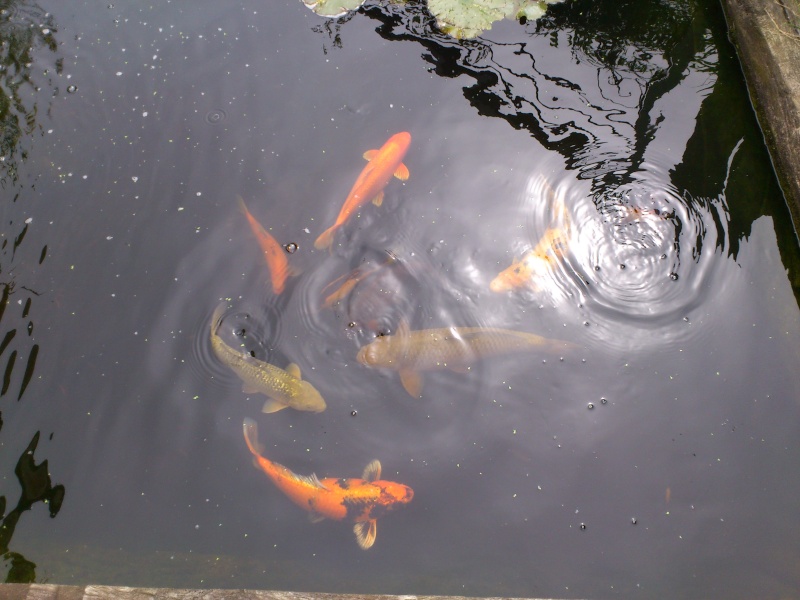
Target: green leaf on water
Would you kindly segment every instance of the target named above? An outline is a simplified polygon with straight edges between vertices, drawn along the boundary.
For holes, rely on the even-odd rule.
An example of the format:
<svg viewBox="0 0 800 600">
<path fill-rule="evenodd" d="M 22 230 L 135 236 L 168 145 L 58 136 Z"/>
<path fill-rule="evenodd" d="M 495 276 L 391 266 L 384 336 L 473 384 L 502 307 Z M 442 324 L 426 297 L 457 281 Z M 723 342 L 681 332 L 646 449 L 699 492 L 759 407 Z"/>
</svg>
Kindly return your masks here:
<svg viewBox="0 0 800 600">
<path fill-rule="evenodd" d="M 494 22 L 504 18 L 512 18 L 517 19 L 523 17 L 529 20 L 535 20 L 544 15 L 548 4 L 556 3 L 563 0 L 428 0 L 428 8 L 437 20 L 438 27 L 444 32 L 456 38 L 465 39 L 474 38 L 490 28 Z"/>
<path fill-rule="evenodd" d="M 357 9 L 363 4 L 365 0 L 303 0 L 304 4 L 318 14 L 322 16 L 334 18 L 342 16 L 348 12 Z"/>
</svg>

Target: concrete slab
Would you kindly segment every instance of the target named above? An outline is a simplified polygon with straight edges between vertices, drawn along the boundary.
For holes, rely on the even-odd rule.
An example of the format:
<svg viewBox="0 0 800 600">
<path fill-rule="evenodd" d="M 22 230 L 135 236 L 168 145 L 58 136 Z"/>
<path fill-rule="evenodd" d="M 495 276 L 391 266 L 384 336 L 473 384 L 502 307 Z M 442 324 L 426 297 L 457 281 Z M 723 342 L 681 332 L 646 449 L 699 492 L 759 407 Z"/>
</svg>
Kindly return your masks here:
<svg viewBox="0 0 800 600">
<path fill-rule="evenodd" d="M 405 595 L 401 596 L 379 595 L 354 595 L 246 590 L 202 590 L 100 586 L 88 586 L 84 587 L 34 584 L 30 585 L 18 584 L 0 584 L 0 600 L 228 600 L 475 600 L 477 599 L 452 596 L 427 596 Z M 521 600 L 510 598 L 487 598 L 486 600 Z"/>
<path fill-rule="evenodd" d="M 800 225 L 800 0 L 722 0 L 731 39 L 735 46 L 742 65 L 749 92 L 774 165 L 792 214 L 796 231 Z"/>
</svg>

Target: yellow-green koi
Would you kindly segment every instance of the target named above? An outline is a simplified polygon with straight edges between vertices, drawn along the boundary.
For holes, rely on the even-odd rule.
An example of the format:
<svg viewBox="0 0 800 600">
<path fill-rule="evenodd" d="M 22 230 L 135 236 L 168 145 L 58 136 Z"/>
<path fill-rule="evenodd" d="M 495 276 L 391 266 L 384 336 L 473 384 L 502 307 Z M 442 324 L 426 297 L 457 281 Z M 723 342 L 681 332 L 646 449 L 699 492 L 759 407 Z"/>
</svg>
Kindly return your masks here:
<svg viewBox="0 0 800 600">
<path fill-rule="evenodd" d="M 395 335 L 381 336 L 359 350 L 357 357 L 358 362 L 366 366 L 398 370 L 404 388 L 412 397 L 420 397 L 422 386 L 420 371 L 442 369 L 464 370 L 481 358 L 534 349 L 553 351 L 575 347 L 571 343 L 547 338 L 529 333 L 497 328 L 473 327 L 456 327 L 410 331 L 407 324 L 402 323 Z"/>
<path fill-rule="evenodd" d="M 224 304 L 220 304 L 215 310 L 211 323 L 211 346 L 218 359 L 233 370 L 243 381 L 243 392 L 247 394 L 258 393 L 265 394 L 269 399 L 264 403 L 263 412 L 270 413 L 289 407 L 302 411 L 321 412 L 325 410 L 326 404 L 319 392 L 309 382 L 302 380 L 299 367 L 292 363 L 284 370 L 264 361 L 259 360 L 246 353 L 240 352 L 226 344 L 217 333 L 224 309 Z"/>
</svg>

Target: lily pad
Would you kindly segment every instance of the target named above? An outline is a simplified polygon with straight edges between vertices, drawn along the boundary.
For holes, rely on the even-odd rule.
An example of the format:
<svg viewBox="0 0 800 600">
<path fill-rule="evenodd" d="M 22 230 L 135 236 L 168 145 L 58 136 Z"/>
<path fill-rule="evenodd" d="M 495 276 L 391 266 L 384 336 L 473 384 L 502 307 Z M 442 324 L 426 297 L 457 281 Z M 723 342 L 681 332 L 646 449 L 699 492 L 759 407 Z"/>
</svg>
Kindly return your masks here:
<svg viewBox="0 0 800 600">
<path fill-rule="evenodd" d="M 548 4 L 558 3 L 563 0 L 428 0 L 428 8 L 437 20 L 438 27 L 444 32 L 456 38 L 465 39 L 474 38 L 490 28 L 494 22 L 504 18 L 519 18 L 524 17 L 529 20 L 535 20 L 544 15 Z"/>
<path fill-rule="evenodd" d="M 345 15 L 350 11 L 355 10 L 361 6 L 365 0 L 303 0 L 304 4 L 320 16 L 335 18 Z"/>
</svg>

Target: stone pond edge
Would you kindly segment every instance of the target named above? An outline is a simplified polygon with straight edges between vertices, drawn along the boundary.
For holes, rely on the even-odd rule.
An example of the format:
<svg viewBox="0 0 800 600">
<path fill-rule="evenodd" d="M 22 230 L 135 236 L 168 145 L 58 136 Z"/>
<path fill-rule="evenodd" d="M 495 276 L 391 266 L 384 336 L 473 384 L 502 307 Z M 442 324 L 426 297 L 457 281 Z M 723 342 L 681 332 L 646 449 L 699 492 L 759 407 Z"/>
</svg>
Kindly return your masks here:
<svg viewBox="0 0 800 600">
<path fill-rule="evenodd" d="M 789 11 L 800 12 L 800 8 L 795 0 L 721 0 L 727 23 L 730 38 L 734 45 L 741 64 L 753 106 L 793 219 L 795 230 L 800 229 L 800 29 L 790 21 Z"/>
</svg>

